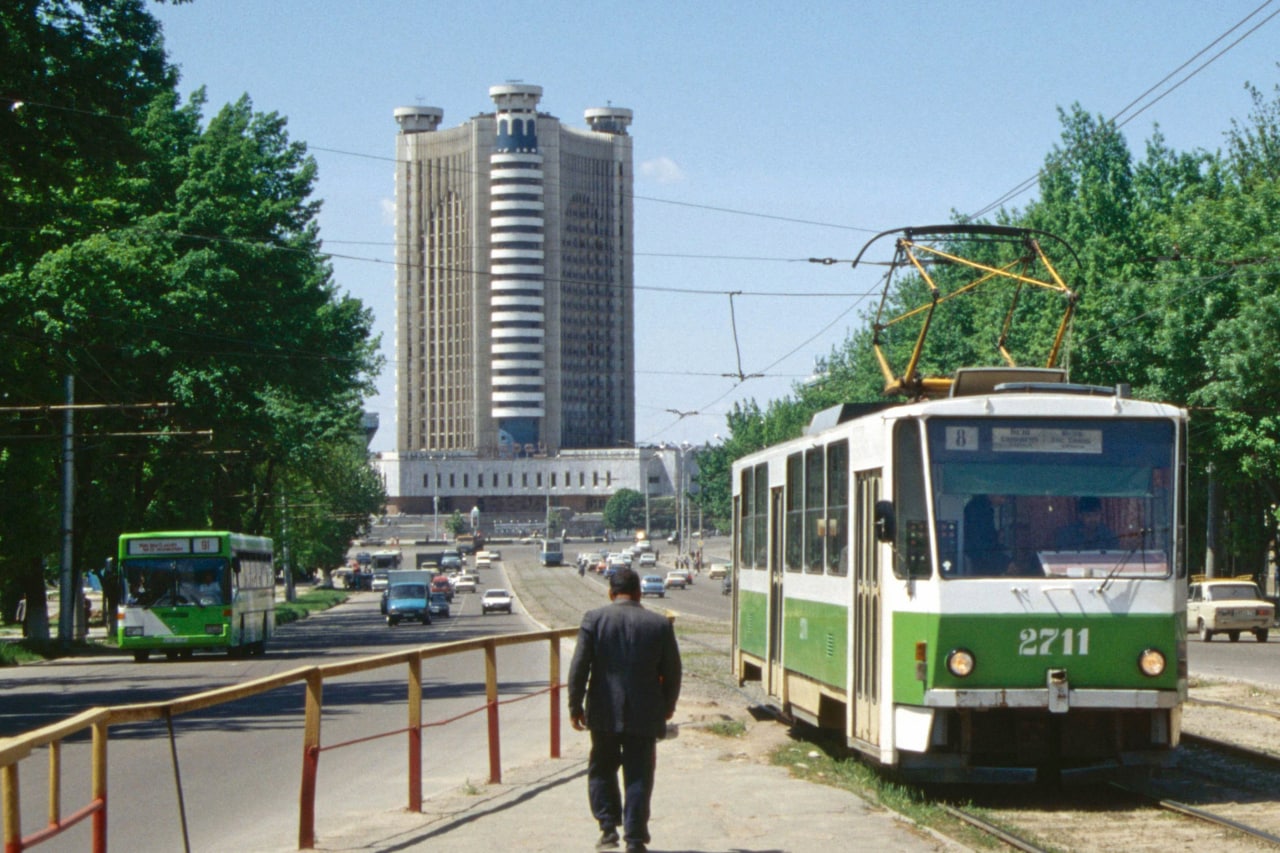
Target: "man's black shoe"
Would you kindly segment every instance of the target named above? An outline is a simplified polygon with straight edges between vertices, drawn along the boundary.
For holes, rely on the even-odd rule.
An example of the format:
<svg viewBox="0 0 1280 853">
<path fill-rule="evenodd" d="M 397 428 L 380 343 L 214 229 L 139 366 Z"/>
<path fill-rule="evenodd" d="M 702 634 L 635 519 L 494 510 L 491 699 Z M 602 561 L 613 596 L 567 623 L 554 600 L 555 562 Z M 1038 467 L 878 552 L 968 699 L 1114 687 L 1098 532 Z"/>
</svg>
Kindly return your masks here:
<svg viewBox="0 0 1280 853">
<path fill-rule="evenodd" d="M 647 849 L 645 844 L 638 842 L 629 842 L 626 847 L 626 853 L 646 853 Z"/>
<path fill-rule="evenodd" d="M 597 850 L 602 850 L 617 847 L 620 839 L 616 829 L 603 830 L 601 835 L 595 846 Z"/>
</svg>

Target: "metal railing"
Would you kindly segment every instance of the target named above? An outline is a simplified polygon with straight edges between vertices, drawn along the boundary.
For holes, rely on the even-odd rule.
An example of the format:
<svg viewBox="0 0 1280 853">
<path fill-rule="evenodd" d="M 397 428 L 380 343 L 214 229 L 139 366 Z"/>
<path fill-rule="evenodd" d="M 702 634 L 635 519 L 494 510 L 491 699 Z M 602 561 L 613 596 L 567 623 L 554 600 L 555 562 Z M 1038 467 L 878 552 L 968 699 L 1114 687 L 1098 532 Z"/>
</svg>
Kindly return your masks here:
<svg viewBox="0 0 1280 853">
<path fill-rule="evenodd" d="M 501 783 L 501 757 L 498 706 L 498 647 L 547 641 L 549 645 L 549 672 L 546 689 L 504 701 L 522 701 L 544 694 L 549 695 L 549 756 L 560 758 L 561 700 L 561 640 L 575 636 L 578 628 L 564 628 L 446 643 L 325 665 L 301 668 L 239 684 L 161 702 L 94 708 L 54 724 L 15 737 L 0 739 L 0 797 L 2 801 L 5 853 L 17 853 L 56 836 L 91 817 L 92 851 L 103 853 L 107 850 L 107 745 L 111 726 L 164 719 L 170 726 L 171 746 L 173 717 L 276 690 L 300 682 L 305 684 L 303 743 L 298 823 L 298 849 L 312 849 L 315 845 L 315 802 L 320 753 L 396 734 L 407 734 L 408 810 L 422 812 L 422 728 L 449 722 L 423 723 L 422 660 L 483 650 L 485 666 L 485 704 L 455 718 L 486 711 L 490 784 Z M 398 665 L 407 667 L 407 725 L 402 728 L 329 745 L 320 743 L 323 687 L 326 680 Z M 41 747 L 48 747 L 48 826 L 23 837 L 21 830 L 19 765 Z M 62 742 L 87 730 L 92 731 L 90 802 L 69 815 L 62 816 Z"/>
</svg>

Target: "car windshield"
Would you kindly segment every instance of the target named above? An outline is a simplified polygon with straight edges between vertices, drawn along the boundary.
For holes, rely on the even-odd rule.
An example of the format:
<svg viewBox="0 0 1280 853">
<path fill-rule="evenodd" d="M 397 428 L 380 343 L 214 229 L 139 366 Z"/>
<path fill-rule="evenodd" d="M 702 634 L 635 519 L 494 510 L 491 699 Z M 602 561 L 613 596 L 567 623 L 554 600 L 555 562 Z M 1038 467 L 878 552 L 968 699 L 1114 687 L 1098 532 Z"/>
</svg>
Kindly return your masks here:
<svg viewBox="0 0 1280 853">
<path fill-rule="evenodd" d="M 501 597 L 506 597 L 508 594 L 506 590 L 500 589 L 492 589 L 485 592 L 484 597 L 496 598 Z"/>
<path fill-rule="evenodd" d="M 391 587 L 389 593 L 389 597 L 393 599 L 403 599 L 408 598 L 421 599 L 426 597 L 426 589 L 424 584 L 398 584 Z"/>
<path fill-rule="evenodd" d="M 1175 445 L 1172 420 L 969 419 L 935 418 L 927 421 L 928 476 L 932 486 L 937 571 L 945 578 L 1015 576 L 1072 578 L 1167 577 L 1177 555 L 1173 553 Z"/>
<path fill-rule="evenodd" d="M 1251 583 L 1241 583 L 1239 584 L 1223 584 L 1206 587 L 1206 597 L 1210 600 L 1216 601 L 1233 600 L 1256 600 L 1261 597 L 1256 586 Z"/>
</svg>

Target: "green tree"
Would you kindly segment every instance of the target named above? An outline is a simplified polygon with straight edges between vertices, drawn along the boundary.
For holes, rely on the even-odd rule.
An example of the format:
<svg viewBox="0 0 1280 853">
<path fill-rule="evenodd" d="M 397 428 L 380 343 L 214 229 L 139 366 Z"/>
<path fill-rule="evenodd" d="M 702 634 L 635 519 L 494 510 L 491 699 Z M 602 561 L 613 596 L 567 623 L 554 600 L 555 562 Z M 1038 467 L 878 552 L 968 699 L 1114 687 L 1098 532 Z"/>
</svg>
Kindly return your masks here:
<svg viewBox="0 0 1280 853">
<path fill-rule="evenodd" d="M 612 530 L 633 530 L 643 528 L 644 524 L 645 497 L 642 493 L 635 490 L 625 488 L 617 490 L 607 501 L 603 511 L 603 519 L 607 527 Z"/>
<path fill-rule="evenodd" d="M 384 497 L 367 467 L 359 424 L 361 403 L 379 366 L 368 309 L 339 293 L 318 241 L 315 162 L 287 135 L 283 117 L 255 112 L 247 96 L 226 106 L 202 127 L 203 92 L 182 104 L 154 22 L 138 0 L 26 0 L 0 9 L 0 30 L 14 62 L 0 64 L 1 90 L 24 103 L 0 109 L 0 310 L 9 343 L 0 365 L 9 403 L 50 404 L 62 401 L 64 376 L 75 377 L 76 402 L 105 407 L 77 417 L 75 549 L 79 565 L 99 565 L 122 530 L 212 526 L 288 536 L 295 554 L 327 563 Z M 10 600 L 21 591 L 43 596 L 42 567 L 57 563 L 59 422 L 45 415 L 6 414 L 8 442 L 0 446 L 0 584 Z M 317 510 L 331 522 L 285 524 L 285 500 Z"/>
</svg>

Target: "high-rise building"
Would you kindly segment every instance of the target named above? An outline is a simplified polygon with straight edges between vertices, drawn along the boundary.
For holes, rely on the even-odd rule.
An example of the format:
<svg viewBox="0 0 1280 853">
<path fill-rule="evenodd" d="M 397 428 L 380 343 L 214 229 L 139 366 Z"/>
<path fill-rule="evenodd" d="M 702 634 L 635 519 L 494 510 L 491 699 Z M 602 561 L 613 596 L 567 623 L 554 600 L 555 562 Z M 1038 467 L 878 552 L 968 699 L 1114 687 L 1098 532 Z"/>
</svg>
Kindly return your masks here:
<svg viewBox="0 0 1280 853">
<path fill-rule="evenodd" d="M 563 450 L 628 446 L 634 442 L 633 228 L 631 110 L 610 107 L 587 109 L 586 128 L 570 127 L 538 109 L 541 86 L 504 83 L 488 90 L 496 108 L 453 128 L 441 129 L 442 109 L 424 106 L 400 107 L 394 113 L 399 129 L 396 146 L 397 318 L 396 363 L 399 452 L 502 458 L 553 455 Z"/>
</svg>

